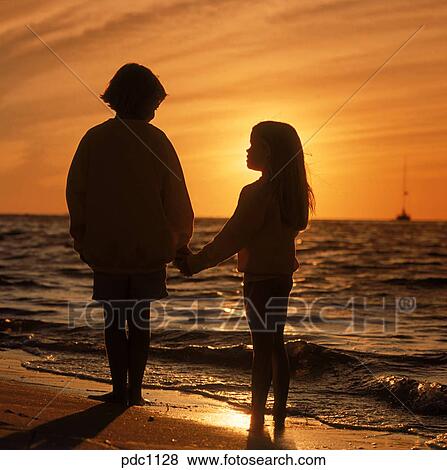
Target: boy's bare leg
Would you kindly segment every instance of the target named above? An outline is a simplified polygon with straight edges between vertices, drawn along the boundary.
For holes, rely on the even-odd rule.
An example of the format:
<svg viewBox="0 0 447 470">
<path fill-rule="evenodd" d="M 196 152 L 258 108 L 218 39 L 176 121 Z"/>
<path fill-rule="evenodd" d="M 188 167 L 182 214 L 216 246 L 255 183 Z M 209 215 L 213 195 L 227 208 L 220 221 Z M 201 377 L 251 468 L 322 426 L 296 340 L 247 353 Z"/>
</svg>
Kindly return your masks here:
<svg viewBox="0 0 447 470">
<path fill-rule="evenodd" d="M 135 405 L 145 405 L 146 403 L 142 396 L 142 383 L 147 362 L 150 343 L 150 300 L 136 302 L 131 312 L 129 312 L 128 319 L 129 334 L 128 339 L 128 362 L 129 384 L 129 392 L 128 397 L 130 406 Z"/>
<path fill-rule="evenodd" d="M 111 373 L 113 389 L 112 392 L 101 395 L 91 395 L 90 398 L 103 401 L 127 404 L 127 382 L 128 344 L 125 327 L 125 314 L 124 307 L 118 302 L 111 301 L 104 304 L 104 317 L 105 323 L 104 327 L 105 343 L 109 365 Z"/>
</svg>

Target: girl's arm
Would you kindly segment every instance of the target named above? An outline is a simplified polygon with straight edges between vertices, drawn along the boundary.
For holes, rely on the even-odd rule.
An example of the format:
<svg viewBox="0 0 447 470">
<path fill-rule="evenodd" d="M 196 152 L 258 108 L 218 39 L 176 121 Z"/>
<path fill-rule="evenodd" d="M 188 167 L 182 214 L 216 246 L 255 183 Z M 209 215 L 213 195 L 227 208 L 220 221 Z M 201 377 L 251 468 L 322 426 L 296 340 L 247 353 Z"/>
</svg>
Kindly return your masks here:
<svg viewBox="0 0 447 470">
<path fill-rule="evenodd" d="M 245 247 L 252 237 L 262 227 L 268 202 L 268 194 L 265 187 L 249 185 L 242 189 L 235 212 L 220 231 L 211 242 L 206 245 L 201 251 L 193 255 L 187 257 L 188 268 L 191 275 L 204 269 L 212 267 L 220 263 L 229 258 Z"/>
</svg>

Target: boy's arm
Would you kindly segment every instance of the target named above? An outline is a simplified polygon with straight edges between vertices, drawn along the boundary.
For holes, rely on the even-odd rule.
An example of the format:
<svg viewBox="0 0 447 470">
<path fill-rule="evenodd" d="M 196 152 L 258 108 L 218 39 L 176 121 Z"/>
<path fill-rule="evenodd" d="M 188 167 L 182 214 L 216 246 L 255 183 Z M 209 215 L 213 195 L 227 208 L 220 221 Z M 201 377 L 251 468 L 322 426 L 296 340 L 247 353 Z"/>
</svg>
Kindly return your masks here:
<svg viewBox="0 0 447 470">
<path fill-rule="evenodd" d="M 191 274 L 216 265 L 231 257 L 243 248 L 263 225 L 268 199 L 267 193 L 261 188 L 254 189 L 245 187 L 241 192 L 239 197 L 238 204 L 234 213 L 214 239 L 204 247 L 196 254 L 188 257 L 188 265 Z"/>
<path fill-rule="evenodd" d="M 70 217 L 70 226 L 69 231 L 74 241 L 74 250 L 81 255 L 82 241 L 85 232 L 86 222 L 86 200 L 87 184 L 88 162 L 88 148 L 86 134 L 80 142 L 76 151 L 69 169 L 66 185 L 66 200 Z"/>
<path fill-rule="evenodd" d="M 167 164 L 162 192 L 162 198 L 166 216 L 173 234 L 176 251 L 177 255 L 185 255 L 189 253 L 188 244 L 192 236 L 193 230 L 194 215 L 183 172 L 178 156 L 170 140 L 164 135 L 166 154 L 166 166 Z"/>
</svg>

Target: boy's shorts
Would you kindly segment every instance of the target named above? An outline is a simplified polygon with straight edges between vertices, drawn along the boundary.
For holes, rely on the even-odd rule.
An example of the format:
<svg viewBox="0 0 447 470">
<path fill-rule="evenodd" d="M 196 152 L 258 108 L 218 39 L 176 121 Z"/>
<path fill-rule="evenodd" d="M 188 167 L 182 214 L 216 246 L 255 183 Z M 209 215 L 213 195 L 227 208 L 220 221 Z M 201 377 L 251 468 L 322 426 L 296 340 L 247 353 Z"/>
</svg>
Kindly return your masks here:
<svg viewBox="0 0 447 470">
<path fill-rule="evenodd" d="M 168 296 L 166 285 L 166 267 L 161 270 L 149 273 L 139 274 L 115 274 L 95 271 L 93 277 L 93 289 L 92 300 L 140 300 L 145 299 L 154 300 L 163 298 Z"/>
</svg>

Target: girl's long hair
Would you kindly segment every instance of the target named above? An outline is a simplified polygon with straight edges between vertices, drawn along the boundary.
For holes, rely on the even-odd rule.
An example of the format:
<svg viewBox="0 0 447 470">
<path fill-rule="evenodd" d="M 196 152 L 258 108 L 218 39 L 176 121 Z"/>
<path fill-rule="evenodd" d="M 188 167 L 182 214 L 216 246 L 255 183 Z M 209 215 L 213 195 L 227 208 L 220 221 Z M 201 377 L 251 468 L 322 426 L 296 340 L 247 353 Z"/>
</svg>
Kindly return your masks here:
<svg viewBox="0 0 447 470">
<path fill-rule="evenodd" d="M 314 212 L 315 200 L 313 192 L 308 182 L 304 159 L 304 154 L 300 139 L 295 129 L 289 124 L 273 121 L 263 121 L 254 126 L 252 133 L 262 138 L 270 148 L 270 152 L 268 178 L 278 197 L 282 220 L 285 224 L 298 231 L 304 230 L 308 226 L 309 212 Z"/>
</svg>

